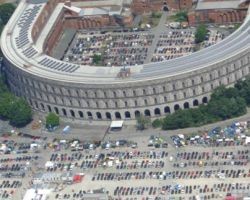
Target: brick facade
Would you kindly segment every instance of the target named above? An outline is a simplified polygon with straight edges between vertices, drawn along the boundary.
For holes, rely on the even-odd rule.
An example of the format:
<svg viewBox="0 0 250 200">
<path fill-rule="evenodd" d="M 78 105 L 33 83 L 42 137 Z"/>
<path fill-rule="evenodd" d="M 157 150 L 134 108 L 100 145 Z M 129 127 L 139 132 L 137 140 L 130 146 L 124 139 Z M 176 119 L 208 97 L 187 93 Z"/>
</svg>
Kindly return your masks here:
<svg viewBox="0 0 250 200">
<path fill-rule="evenodd" d="M 189 13 L 188 17 L 189 23 L 190 25 L 194 25 L 200 23 L 209 23 L 224 24 L 241 22 L 243 21 L 247 13 L 247 10 L 235 10 L 230 9 L 226 10 L 207 10 L 197 11 Z"/>
<path fill-rule="evenodd" d="M 131 5 L 131 11 L 132 9 L 133 13 L 138 14 L 146 13 L 158 11 L 162 11 L 165 5 L 170 10 L 175 10 L 188 9 L 192 8 L 192 0 L 133 0 L 132 4 Z"/>
</svg>

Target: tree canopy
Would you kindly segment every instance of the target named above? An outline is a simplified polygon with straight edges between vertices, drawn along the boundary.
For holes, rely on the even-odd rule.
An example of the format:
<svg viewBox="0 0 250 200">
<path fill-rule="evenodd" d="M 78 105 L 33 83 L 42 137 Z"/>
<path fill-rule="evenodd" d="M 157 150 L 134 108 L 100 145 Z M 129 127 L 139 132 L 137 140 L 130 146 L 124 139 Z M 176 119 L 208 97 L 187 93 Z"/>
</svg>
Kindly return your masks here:
<svg viewBox="0 0 250 200">
<path fill-rule="evenodd" d="M 30 107 L 26 101 L 24 99 L 20 98 L 15 98 L 15 101 L 12 102 L 9 108 L 9 115 L 8 117 L 10 121 L 10 124 L 14 126 L 20 127 L 24 126 L 29 123 L 32 119 L 32 111 Z"/>
<path fill-rule="evenodd" d="M 136 117 L 137 123 L 137 129 L 139 130 L 143 130 L 147 128 L 148 128 L 148 127 L 151 123 L 151 121 L 150 117 L 145 116 L 141 115 Z"/>
<path fill-rule="evenodd" d="M 178 12 L 174 15 L 175 21 L 180 22 L 187 22 L 188 20 L 188 16 L 186 11 L 180 11 Z"/>
<path fill-rule="evenodd" d="M 98 65 L 99 65 L 102 59 L 102 56 L 97 54 L 94 54 L 93 57 L 93 64 Z"/>
<path fill-rule="evenodd" d="M 53 128 L 57 126 L 59 126 L 59 116 L 54 113 L 50 112 L 46 117 L 46 128 Z"/>
<path fill-rule="evenodd" d="M 32 119 L 32 111 L 30 107 L 26 101 L 22 98 L 14 96 L 12 93 L 10 93 L 2 77 L 0 77 L 0 115 L 1 119 L 8 120 L 9 120 L 10 124 L 17 127 L 21 127 L 24 126 L 29 123 Z"/>
<path fill-rule="evenodd" d="M 207 27 L 203 24 L 202 24 L 197 27 L 195 35 L 195 39 L 196 43 L 200 43 L 204 41 L 206 39 L 207 31 L 208 33 Z"/>
<path fill-rule="evenodd" d="M 15 5 L 14 5 L 10 3 L 7 3 L 0 5 L 0 24 L 6 25 L 9 19 L 13 13 L 15 9 Z"/>
</svg>

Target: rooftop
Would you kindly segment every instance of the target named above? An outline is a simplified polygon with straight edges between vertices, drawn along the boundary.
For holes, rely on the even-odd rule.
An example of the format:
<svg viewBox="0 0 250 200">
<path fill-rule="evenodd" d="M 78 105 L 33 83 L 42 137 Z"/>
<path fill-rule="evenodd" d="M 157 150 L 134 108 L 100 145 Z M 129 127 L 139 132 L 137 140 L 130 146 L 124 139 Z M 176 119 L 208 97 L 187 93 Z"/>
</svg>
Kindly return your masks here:
<svg viewBox="0 0 250 200">
<path fill-rule="evenodd" d="M 16 66 L 25 71 L 34 75 L 54 80 L 66 82 L 76 82 L 96 85 L 103 84 L 123 83 L 145 81 L 169 77 L 178 75 L 200 69 L 225 60 L 241 52 L 245 52 L 249 51 L 250 43 L 249 44 L 250 37 L 249 33 L 250 27 L 250 17 L 249 15 L 242 26 L 227 38 L 217 44 L 190 55 L 166 61 L 135 66 L 129 66 L 126 68 L 130 68 L 131 74 L 130 78 L 124 79 L 117 78 L 117 75 L 123 67 L 102 67 L 82 66 L 63 62 L 42 53 L 41 50 L 42 45 L 49 31 L 53 26 L 56 17 L 60 12 L 61 4 L 58 5 L 51 15 L 49 21 L 42 32 L 35 45 L 33 42 L 31 36 L 31 29 L 33 25 L 45 4 L 46 3 L 36 4 L 27 3 L 26 0 L 22 0 L 3 31 L 1 39 L 1 48 L 6 58 Z"/>
<path fill-rule="evenodd" d="M 234 9 L 238 8 L 238 7 L 241 2 L 238 0 L 232 0 L 234 1 L 229 0 L 227 1 L 210 1 L 212 2 L 206 1 L 198 1 L 198 3 L 196 9 L 196 10 L 200 10 L 217 9 Z"/>
</svg>

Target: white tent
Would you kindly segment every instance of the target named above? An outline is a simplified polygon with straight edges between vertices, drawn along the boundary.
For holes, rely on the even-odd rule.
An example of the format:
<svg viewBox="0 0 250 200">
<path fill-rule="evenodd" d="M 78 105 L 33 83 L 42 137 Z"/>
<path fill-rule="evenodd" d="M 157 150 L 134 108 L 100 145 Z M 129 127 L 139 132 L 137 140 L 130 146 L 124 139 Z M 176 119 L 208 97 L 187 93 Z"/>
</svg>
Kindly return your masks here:
<svg viewBox="0 0 250 200">
<path fill-rule="evenodd" d="M 122 128 L 123 124 L 123 121 L 121 120 L 119 121 L 112 121 L 110 127 L 111 129 L 118 128 Z"/>
<path fill-rule="evenodd" d="M 245 144 L 250 144 L 250 137 L 246 137 L 245 142 Z"/>
<path fill-rule="evenodd" d="M 48 196 L 51 192 L 51 190 L 49 189 L 28 189 L 25 194 L 23 200 L 34 200 L 32 199 L 46 200 Z"/>
<path fill-rule="evenodd" d="M 184 135 L 182 134 L 178 134 L 178 136 L 180 139 L 184 139 Z"/>
<path fill-rule="evenodd" d="M 50 161 L 47 161 L 45 164 L 46 169 L 47 168 L 52 167 L 54 167 L 54 163 Z"/>
</svg>

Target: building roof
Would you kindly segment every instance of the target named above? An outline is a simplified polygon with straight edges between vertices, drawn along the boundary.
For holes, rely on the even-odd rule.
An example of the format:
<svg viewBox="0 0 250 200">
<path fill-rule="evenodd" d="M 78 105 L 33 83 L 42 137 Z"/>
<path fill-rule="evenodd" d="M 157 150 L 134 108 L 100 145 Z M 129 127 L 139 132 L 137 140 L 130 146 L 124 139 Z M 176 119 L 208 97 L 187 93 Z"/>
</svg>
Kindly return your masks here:
<svg viewBox="0 0 250 200">
<path fill-rule="evenodd" d="M 250 15 L 248 15 L 243 25 L 232 34 L 220 42 L 190 55 L 166 61 L 134 66 L 128 66 L 131 72 L 131 76 L 126 79 L 121 79 L 117 77 L 118 74 L 123 67 L 106 67 L 98 66 L 98 67 L 78 65 L 58 60 L 47 55 L 40 50 L 46 40 L 46 36 L 53 27 L 54 17 L 60 14 L 61 5 L 56 6 L 49 19 L 48 23 L 41 32 L 41 36 L 39 36 L 37 41 L 34 45 L 31 35 L 31 31 L 33 26 L 44 7 L 46 3 L 40 4 L 32 4 L 25 0 L 21 0 L 16 10 L 2 32 L 1 41 L 1 48 L 5 58 L 16 67 L 25 72 L 35 76 L 66 83 L 79 83 L 93 85 L 101 85 L 104 87 L 113 84 L 123 84 L 129 87 L 127 83 L 136 84 L 142 82 L 169 78 L 191 72 L 208 67 L 227 60 L 242 53 L 247 54 L 250 50 L 249 36 L 250 26 Z"/>
<path fill-rule="evenodd" d="M 46 200 L 48 195 L 51 193 L 51 190 L 47 189 L 35 189 L 31 188 L 33 189 L 28 189 L 25 194 L 23 200 Z"/>
<path fill-rule="evenodd" d="M 234 1 L 228 0 L 230 1 L 210 1 L 212 2 L 206 1 L 198 1 L 198 3 L 196 9 L 196 10 L 200 10 L 217 9 L 236 9 L 238 8 L 240 3 L 242 3 L 238 0 L 232 0 Z"/>
</svg>

